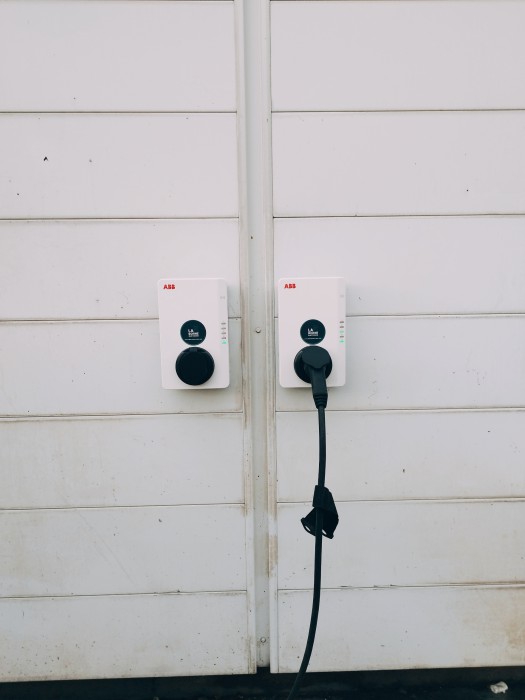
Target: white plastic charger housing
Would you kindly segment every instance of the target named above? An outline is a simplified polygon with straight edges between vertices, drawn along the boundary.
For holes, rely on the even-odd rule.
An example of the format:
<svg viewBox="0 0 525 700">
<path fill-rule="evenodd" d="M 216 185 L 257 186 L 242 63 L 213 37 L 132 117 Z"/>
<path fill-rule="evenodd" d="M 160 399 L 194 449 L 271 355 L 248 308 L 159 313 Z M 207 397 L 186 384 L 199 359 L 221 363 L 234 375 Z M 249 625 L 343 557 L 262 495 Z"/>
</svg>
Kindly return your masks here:
<svg viewBox="0 0 525 700">
<path fill-rule="evenodd" d="M 346 303 L 346 288 L 345 279 L 340 277 L 322 277 L 310 278 L 291 277 L 279 279 L 278 284 L 278 350 L 279 382 L 282 387 L 294 388 L 311 386 L 298 377 L 294 368 L 294 359 L 301 349 L 310 345 L 318 345 L 329 351 L 332 361 L 332 371 L 327 380 L 327 387 L 343 386 L 346 378 L 346 340 L 345 325 Z"/>
<path fill-rule="evenodd" d="M 217 278 L 167 278 L 158 281 L 159 322 L 162 388 L 168 389 L 213 389 L 229 387 L 229 346 L 227 296 L 227 286 L 225 280 Z M 208 352 L 213 359 L 214 368 L 211 377 L 201 385 L 191 385 L 181 380 L 176 371 L 176 363 L 181 354 L 191 348 L 199 348 Z"/>
</svg>

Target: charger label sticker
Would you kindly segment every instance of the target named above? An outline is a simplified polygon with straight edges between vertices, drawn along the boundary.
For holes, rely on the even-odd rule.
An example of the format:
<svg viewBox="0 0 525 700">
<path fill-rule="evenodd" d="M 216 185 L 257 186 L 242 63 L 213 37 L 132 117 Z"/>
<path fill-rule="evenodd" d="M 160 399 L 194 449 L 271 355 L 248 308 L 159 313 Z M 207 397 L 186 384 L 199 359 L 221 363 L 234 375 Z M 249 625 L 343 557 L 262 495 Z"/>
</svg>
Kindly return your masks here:
<svg viewBox="0 0 525 700">
<path fill-rule="evenodd" d="M 320 343 L 325 338 L 326 332 L 325 327 L 321 321 L 314 319 L 310 319 L 302 324 L 300 331 L 300 336 L 305 343 L 312 345 Z"/>
<path fill-rule="evenodd" d="M 206 330 L 204 325 L 199 320 L 188 320 L 181 326 L 180 333 L 182 340 L 189 345 L 198 345 L 202 343 L 206 337 Z"/>
</svg>

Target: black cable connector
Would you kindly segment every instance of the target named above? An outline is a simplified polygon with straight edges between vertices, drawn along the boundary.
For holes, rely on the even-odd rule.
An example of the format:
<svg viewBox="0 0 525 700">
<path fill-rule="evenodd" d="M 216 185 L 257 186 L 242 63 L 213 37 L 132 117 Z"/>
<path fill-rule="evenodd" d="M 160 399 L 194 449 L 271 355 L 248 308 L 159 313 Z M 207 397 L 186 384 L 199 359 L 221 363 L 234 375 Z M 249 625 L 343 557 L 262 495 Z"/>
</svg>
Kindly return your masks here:
<svg viewBox="0 0 525 700">
<path fill-rule="evenodd" d="M 322 532 L 325 537 L 332 539 L 339 520 L 333 496 L 327 487 L 316 485 L 312 503 L 313 509 L 308 515 L 301 519 L 301 523 L 307 532 L 315 536 L 316 532 L 317 510 L 319 509 L 323 511 L 323 521 Z"/>
<path fill-rule="evenodd" d="M 326 384 L 326 379 L 330 374 L 332 370 L 332 361 L 330 355 L 327 350 L 319 346 L 309 346 L 300 350 L 297 354 L 294 360 L 294 369 L 299 378 L 312 385 L 312 392 L 316 408 L 322 407 L 326 409 L 328 397 L 328 392 Z"/>
</svg>

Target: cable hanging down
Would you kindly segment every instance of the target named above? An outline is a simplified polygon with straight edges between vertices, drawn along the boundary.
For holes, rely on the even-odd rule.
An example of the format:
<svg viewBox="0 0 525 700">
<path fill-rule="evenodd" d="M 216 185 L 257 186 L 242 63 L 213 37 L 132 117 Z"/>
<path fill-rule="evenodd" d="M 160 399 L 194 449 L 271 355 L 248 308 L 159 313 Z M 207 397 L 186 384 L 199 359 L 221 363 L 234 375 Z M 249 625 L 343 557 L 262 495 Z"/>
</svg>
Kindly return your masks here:
<svg viewBox="0 0 525 700">
<path fill-rule="evenodd" d="M 320 604 L 323 536 L 332 539 L 339 520 L 332 493 L 325 487 L 326 459 L 326 437 L 325 412 L 328 396 L 326 378 L 330 373 L 332 366 L 330 355 L 325 349 L 318 346 L 301 349 L 294 362 L 297 374 L 305 381 L 311 383 L 313 396 L 318 413 L 319 445 L 319 458 L 318 481 L 312 502 L 313 510 L 305 517 L 301 521 L 306 531 L 315 536 L 314 577 L 312 608 L 308 636 L 302 662 L 287 700 L 293 700 L 297 695 L 303 678 L 308 667 L 314 644 Z"/>
</svg>

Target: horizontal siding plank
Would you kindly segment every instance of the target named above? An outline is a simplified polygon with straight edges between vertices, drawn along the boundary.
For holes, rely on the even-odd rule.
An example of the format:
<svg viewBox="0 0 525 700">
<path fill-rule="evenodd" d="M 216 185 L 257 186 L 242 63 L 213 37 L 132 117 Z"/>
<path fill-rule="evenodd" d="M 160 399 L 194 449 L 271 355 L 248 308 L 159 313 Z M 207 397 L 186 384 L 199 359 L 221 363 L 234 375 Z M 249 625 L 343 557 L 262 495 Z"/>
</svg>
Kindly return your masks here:
<svg viewBox="0 0 525 700">
<path fill-rule="evenodd" d="M 41 508 L 242 503 L 244 499 L 243 470 L 243 428 L 241 414 L 202 414 L 204 415 L 139 416 L 71 419 L 5 419 L 0 421 L 0 508 Z"/>
<path fill-rule="evenodd" d="M 525 501 L 505 502 L 382 502 L 354 503 L 340 502 L 335 492 L 340 521 L 334 542 L 328 542 L 323 553 L 323 585 L 327 588 L 464 584 L 518 583 L 525 581 Z M 299 520 L 311 509 L 309 504 L 280 505 L 278 513 L 279 551 L 278 584 L 281 589 L 306 589 L 311 587 L 313 579 L 313 538 L 306 536 Z"/>
<path fill-rule="evenodd" d="M 523 194 L 525 187 L 525 112 L 502 112 L 333 113 L 319 114 L 276 114 L 273 118 L 274 212 L 276 216 L 316 216 L 434 214 L 475 214 L 524 213 Z"/>
<path fill-rule="evenodd" d="M 208 593 L 183 595 L 115 596 L 0 600 L 0 627 L 3 631 L 0 641 L 0 680 L 11 681 L 230 674 L 253 673 L 249 655 L 246 593 Z"/>
<path fill-rule="evenodd" d="M 310 671 L 336 671 L 425 668 L 520 666 L 525 662 L 523 643 L 523 628 L 525 624 L 525 587 L 458 587 L 430 588 L 396 589 L 332 590 L 323 592 L 316 642 L 310 665 Z M 310 614 L 311 592 L 280 592 L 279 597 L 279 672 L 296 672 L 303 650 Z"/>
<path fill-rule="evenodd" d="M 346 330 L 347 358 L 347 381 L 344 387 L 330 389 L 328 408 L 343 410 L 358 409 L 504 407 L 523 407 L 525 394 L 525 364 L 522 359 L 525 345 L 525 316 L 511 316 L 435 317 L 364 317 L 347 319 Z M 277 410 L 310 410 L 313 406 L 310 390 L 285 389 L 277 387 Z"/>
<path fill-rule="evenodd" d="M 237 215 L 236 116 L 228 114 L 123 114 L 27 115 L 0 115 L 0 150 L 3 155 L 0 165 L 0 218 L 109 217 L 229 217 Z"/>
<path fill-rule="evenodd" d="M 0 543 L 0 559 L 2 563 L 2 597 L 41 596 L 63 596 L 244 590 L 246 585 L 244 506 L 208 505 L 201 506 L 65 509 L 0 511 L 1 538 Z"/>
<path fill-rule="evenodd" d="M 240 322 L 233 319 L 230 323 L 231 372 L 229 388 L 224 390 L 169 391 L 161 388 L 158 321 L 43 322 L 11 323 L 0 324 L 0 363 L 3 373 L 3 381 L 0 387 L 0 414 L 5 416 L 159 413 L 200 413 L 240 411 L 242 406 L 240 360 Z"/>
<path fill-rule="evenodd" d="M 0 279 L 0 318 L 7 320 L 158 317 L 157 280 L 170 277 L 223 277 L 228 285 L 230 316 L 240 316 L 239 284 L 239 240 L 237 220 L 201 220 L 115 221 L 0 221 L 0 255 L 4 272 Z"/>
<path fill-rule="evenodd" d="M 347 280 L 347 314 L 352 315 L 396 314 L 513 313 L 525 311 L 525 277 L 522 270 L 525 257 L 525 216 L 474 217 L 379 217 L 275 219 L 275 279 L 290 276 L 341 276 Z"/>
<path fill-rule="evenodd" d="M 235 107 L 235 70 L 233 2 L 212 3 L 145 1 L 103 2 L 90 0 L 72 3 L 62 0 L 37 0 L 20 2 L 8 0 L 0 3 L 0 67 L 0 111 L 118 111 L 122 110 L 153 111 L 233 111 Z"/>
<path fill-rule="evenodd" d="M 408 0 L 365 2 L 272 2 L 272 101 L 274 110 L 306 110 L 469 109 L 525 108 L 525 101 L 522 88 L 525 53 L 522 31 L 525 21 L 525 5 L 513 0 L 491 2 L 466 0 L 419 2 Z"/>
<path fill-rule="evenodd" d="M 523 467 L 525 452 L 525 411 L 397 412 L 354 412 L 332 411 L 327 414 L 327 484 L 337 501 L 358 500 L 525 497 L 525 474 Z M 306 501 L 311 499 L 317 476 L 317 423 L 315 415 L 308 413 L 277 413 L 277 500 L 282 501 Z"/>
</svg>

